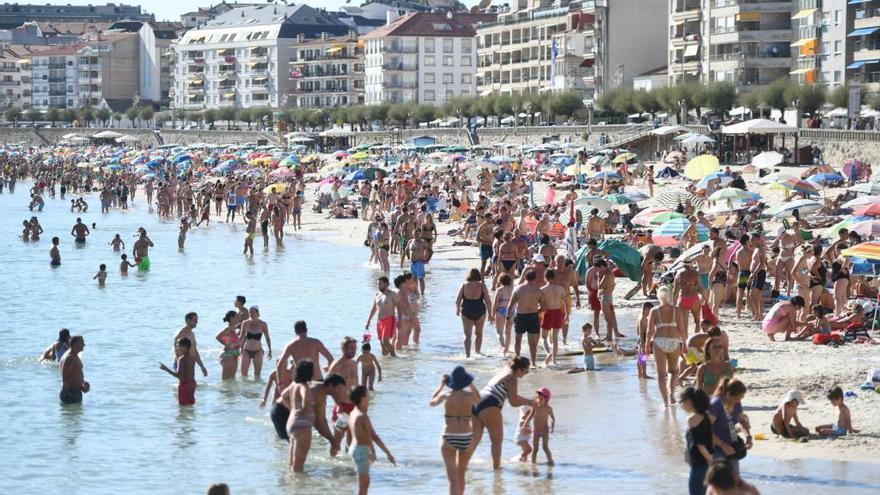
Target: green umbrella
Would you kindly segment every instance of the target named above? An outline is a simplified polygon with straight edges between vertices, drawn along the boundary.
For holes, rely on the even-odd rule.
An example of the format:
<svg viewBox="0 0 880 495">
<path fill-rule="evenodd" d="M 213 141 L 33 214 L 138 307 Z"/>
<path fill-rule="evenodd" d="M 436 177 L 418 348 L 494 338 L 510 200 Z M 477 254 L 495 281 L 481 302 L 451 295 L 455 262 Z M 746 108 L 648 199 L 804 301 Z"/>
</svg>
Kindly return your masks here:
<svg viewBox="0 0 880 495">
<path fill-rule="evenodd" d="M 637 203 L 633 199 L 623 194 L 610 194 L 605 196 L 604 195 L 604 199 L 612 203 L 622 205 Z"/>
<path fill-rule="evenodd" d="M 464 146 L 458 145 L 452 145 L 454 146 L 449 146 L 441 149 L 440 152 L 441 151 L 449 153 L 461 153 L 468 152 L 469 148 Z"/>
<path fill-rule="evenodd" d="M 603 250 L 607 253 L 609 257 L 629 279 L 637 282 L 641 280 L 641 270 L 642 256 L 637 250 L 628 244 L 615 240 L 603 240 L 598 245 L 599 249 Z M 586 261 L 586 254 L 589 249 L 589 246 L 585 246 L 577 252 L 575 266 L 580 280 L 583 280 L 589 267 Z"/>
<path fill-rule="evenodd" d="M 686 216 L 676 212 L 669 211 L 665 212 L 662 212 L 652 216 L 649 219 L 649 224 L 654 225 L 660 225 L 670 220 L 678 218 L 686 218 Z"/>
<path fill-rule="evenodd" d="M 369 167 L 361 169 L 364 174 L 365 178 L 370 181 L 374 181 L 379 173 L 382 177 L 386 177 L 389 175 L 388 171 L 381 168 L 375 167 Z"/>
</svg>

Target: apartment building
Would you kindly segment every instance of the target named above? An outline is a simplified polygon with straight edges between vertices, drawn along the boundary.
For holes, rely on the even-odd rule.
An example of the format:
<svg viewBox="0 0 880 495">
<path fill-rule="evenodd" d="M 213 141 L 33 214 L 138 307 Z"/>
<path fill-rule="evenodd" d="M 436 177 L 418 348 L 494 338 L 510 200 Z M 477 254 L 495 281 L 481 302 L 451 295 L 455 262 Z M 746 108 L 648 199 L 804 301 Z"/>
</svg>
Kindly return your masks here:
<svg viewBox="0 0 880 495">
<path fill-rule="evenodd" d="M 178 23 L 147 21 L 122 21 L 113 24 L 109 30 L 138 34 L 139 40 L 139 49 L 140 73 L 139 96 L 142 101 L 155 103 L 162 107 L 168 106 L 170 102 L 169 97 L 173 59 L 173 44 L 184 30 L 183 25 Z"/>
<path fill-rule="evenodd" d="M 364 41 L 359 39 L 355 33 L 351 33 L 347 36 L 332 37 L 324 33 L 318 38 L 310 41 L 301 36 L 293 46 L 293 54 L 290 61 L 290 74 L 291 86 L 287 106 L 303 108 L 328 108 L 363 104 L 365 100 L 364 91 Z"/>
<path fill-rule="evenodd" d="M 77 52 L 82 46 L 73 45 L 50 48 L 31 55 L 32 83 L 32 107 L 42 111 L 52 108 L 64 109 L 77 107 L 78 68 L 77 63 Z"/>
<path fill-rule="evenodd" d="M 850 56 L 847 60 L 846 73 L 846 79 L 861 82 L 866 92 L 875 94 L 880 92 L 880 0 L 850 0 L 847 5 L 846 17 L 848 34 L 847 39 Z"/>
<path fill-rule="evenodd" d="M 199 7 L 195 10 L 181 14 L 180 21 L 186 29 L 190 29 L 199 27 L 218 16 L 238 7 L 254 7 L 260 5 L 256 3 L 241 3 L 237 2 L 227 3 L 225 0 L 217 4 L 209 7 Z"/>
<path fill-rule="evenodd" d="M 20 110 L 31 108 L 32 88 L 31 59 L 26 57 L 32 52 L 27 47 L 19 45 L 5 45 L 0 47 L 0 112 L 10 108 L 16 108 Z"/>
<path fill-rule="evenodd" d="M 476 96 L 476 31 L 468 21 L 460 20 L 450 13 L 411 12 L 365 35 L 365 104 L 413 102 L 420 104 L 440 105 L 457 96 Z"/>
<path fill-rule="evenodd" d="M 294 50 L 290 43 L 302 35 L 306 38 L 316 38 L 323 32 L 333 35 L 346 35 L 348 28 L 325 12 L 305 5 L 269 5 L 235 8 L 218 16 L 201 27 L 186 32 L 174 47 L 174 65 L 171 100 L 174 107 L 180 109 L 196 109 L 227 107 L 237 108 L 266 107 L 277 108 L 285 104 L 290 86 L 289 63 Z"/>
<path fill-rule="evenodd" d="M 98 21 L 111 22 L 126 19 L 140 19 L 145 20 L 152 19 L 152 15 L 141 11 L 141 6 L 109 3 L 105 5 L 87 5 L 53 4 L 48 3 L 37 4 L 3 3 L 0 7 L 0 28 L 4 29 L 17 27 L 28 21 L 78 22 L 89 21 Z"/>
<path fill-rule="evenodd" d="M 775 0 L 669 0 L 669 76 L 671 84 L 695 81 L 706 83 L 722 81 L 732 82 L 742 91 L 768 84 L 779 78 L 788 77 L 793 65 L 792 42 L 794 34 L 792 17 L 796 14 L 797 1 Z"/>
<path fill-rule="evenodd" d="M 576 91 L 581 93 L 586 100 L 594 99 L 607 89 L 632 85 L 633 78 L 666 64 L 666 40 L 665 21 L 657 23 L 657 19 L 666 19 L 666 7 L 663 3 L 631 0 L 514 0 L 508 9 L 499 13 L 496 21 L 477 24 L 478 52 L 478 88 L 481 95 Z"/>
<path fill-rule="evenodd" d="M 117 100 L 132 101 L 140 86 L 140 39 L 137 33 L 116 33 L 97 34 L 84 41 L 84 46 L 76 50 L 77 88 L 77 106 L 98 106 L 104 100 Z"/>
<path fill-rule="evenodd" d="M 847 0 L 800 0 L 795 3 L 797 11 L 792 15 L 793 41 L 791 45 L 793 62 L 791 77 L 800 84 L 821 84 L 829 88 L 834 88 L 845 84 L 845 75 L 847 63 Z"/>
</svg>

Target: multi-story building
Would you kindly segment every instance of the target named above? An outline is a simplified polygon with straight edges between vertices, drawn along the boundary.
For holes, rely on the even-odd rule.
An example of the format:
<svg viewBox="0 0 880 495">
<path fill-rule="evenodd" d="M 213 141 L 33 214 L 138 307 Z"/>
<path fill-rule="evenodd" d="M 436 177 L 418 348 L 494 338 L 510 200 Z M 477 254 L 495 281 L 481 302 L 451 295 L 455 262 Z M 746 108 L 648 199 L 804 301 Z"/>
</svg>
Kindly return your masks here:
<svg viewBox="0 0 880 495">
<path fill-rule="evenodd" d="M 30 55 L 32 72 L 32 107 L 42 111 L 52 108 L 76 108 L 77 104 L 78 71 L 77 60 L 77 51 L 83 46 L 71 45 L 50 48 Z"/>
<path fill-rule="evenodd" d="M 175 23 L 148 21 L 123 21 L 112 24 L 111 29 L 124 32 L 137 33 L 139 37 L 140 82 L 139 89 L 139 96 L 142 101 L 155 103 L 162 107 L 169 106 L 169 93 L 171 85 L 170 75 L 172 70 L 173 56 L 172 45 L 184 29 L 181 23 Z"/>
<path fill-rule="evenodd" d="M 410 102 L 425 104 L 439 105 L 457 96 L 476 96 L 476 82 L 475 78 L 477 53 L 475 36 L 477 31 L 468 23 L 457 19 L 452 13 L 442 14 L 438 13 L 414 12 L 405 15 L 365 35 L 365 104 Z"/>
<path fill-rule="evenodd" d="M 867 93 L 880 93 L 880 1 L 874 0 L 851 1 L 848 2 L 846 14 L 847 46 L 850 55 L 847 59 L 846 74 L 847 80 L 860 81 Z"/>
<path fill-rule="evenodd" d="M 795 4 L 797 11 L 792 15 L 793 41 L 791 45 L 793 62 L 791 77 L 800 84 L 820 83 L 830 89 L 844 84 L 847 61 L 847 24 L 846 20 L 847 0 L 798 0 Z"/>
<path fill-rule="evenodd" d="M 10 108 L 26 109 L 31 107 L 31 77 L 30 60 L 22 57 L 27 52 L 12 46 L 0 46 L 0 112 Z"/>
<path fill-rule="evenodd" d="M 141 6 L 109 3 L 102 5 L 38 4 L 3 3 L 0 7 L 0 28 L 13 28 L 19 26 L 28 21 L 82 22 L 87 21 L 98 21 L 111 22 L 124 19 L 138 19 L 145 20 L 152 19 L 152 15 L 141 11 Z"/>
<path fill-rule="evenodd" d="M 96 35 L 85 41 L 85 45 L 76 51 L 77 65 L 77 106 L 97 106 L 104 100 L 123 100 L 132 101 L 140 86 L 140 39 L 138 34 L 116 32 Z"/>
<path fill-rule="evenodd" d="M 255 7 L 236 8 L 218 16 L 200 28 L 187 31 L 173 49 L 175 58 L 171 97 L 174 107 L 180 109 L 271 107 L 276 109 L 283 104 L 290 86 L 289 63 L 293 50 L 291 43 L 301 35 L 311 39 L 325 32 L 332 35 L 347 35 L 348 28 L 324 12 L 305 5 L 288 6 L 284 5 L 262 4 Z"/>
<path fill-rule="evenodd" d="M 351 33 L 347 36 L 331 37 L 324 33 L 319 39 L 307 40 L 302 37 L 293 46 L 293 55 L 290 62 L 290 71 L 291 87 L 287 107 L 322 108 L 364 104 L 364 40 L 358 40 L 357 34 Z"/>
<path fill-rule="evenodd" d="M 236 2 L 228 4 L 225 0 L 217 4 L 209 7 L 200 7 L 192 11 L 180 15 L 181 22 L 185 29 L 190 29 L 200 27 L 216 17 L 238 7 L 252 7 L 260 5 L 256 3 L 242 3 Z"/>
<path fill-rule="evenodd" d="M 792 67 L 793 16 L 797 2 L 789 0 L 670 0 L 669 9 L 670 30 L 668 63 L 670 83 L 697 81 L 704 83 L 723 81 L 733 82 L 742 91 L 768 84 L 779 78 L 788 77 Z"/>
<path fill-rule="evenodd" d="M 666 17 L 666 7 L 659 2 L 647 2 L 636 0 L 515 0 L 507 11 L 500 12 L 496 21 L 477 24 L 479 61 L 478 82 L 480 94 L 519 94 L 546 91 L 556 92 L 577 91 L 586 99 L 593 99 L 607 89 L 632 85 L 632 78 L 665 64 L 666 33 L 663 24 L 655 20 Z"/>
</svg>

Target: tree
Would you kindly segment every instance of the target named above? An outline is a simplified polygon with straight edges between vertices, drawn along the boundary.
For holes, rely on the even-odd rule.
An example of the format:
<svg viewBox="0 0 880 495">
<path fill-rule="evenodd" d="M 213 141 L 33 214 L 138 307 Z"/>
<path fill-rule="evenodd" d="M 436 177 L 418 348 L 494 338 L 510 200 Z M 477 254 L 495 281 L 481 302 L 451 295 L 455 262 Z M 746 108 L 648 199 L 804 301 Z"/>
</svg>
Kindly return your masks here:
<svg viewBox="0 0 880 495">
<path fill-rule="evenodd" d="M 513 114 L 513 101 L 510 95 L 500 95 L 494 99 L 493 112 L 499 119 L 509 115 Z M 480 105 L 470 104 L 471 109 Z M 514 117 L 518 117 L 515 114 Z"/>
<path fill-rule="evenodd" d="M 112 112 L 111 114 L 111 118 L 115 124 L 116 127 L 121 127 L 121 122 L 123 115 L 122 113 L 118 112 Z"/>
<path fill-rule="evenodd" d="M 205 122 L 209 124 L 209 126 L 213 128 L 215 120 L 218 120 L 218 112 L 213 109 L 205 109 L 202 113 Z"/>
<path fill-rule="evenodd" d="M 271 117 L 272 113 L 270 109 L 266 107 L 260 107 L 252 109 L 252 117 L 253 121 L 257 123 L 258 128 L 263 128 L 271 125 Z"/>
<path fill-rule="evenodd" d="M 601 96 L 596 101 L 596 107 L 599 111 L 613 115 L 617 114 L 616 100 L 620 89 L 612 89 L 603 92 Z"/>
<path fill-rule="evenodd" d="M 786 93 L 792 84 L 788 77 L 783 77 L 769 84 L 761 93 L 761 100 L 763 104 L 772 109 L 777 109 L 782 113 L 791 101 L 787 99 Z"/>
<path fill-rule="evenodd" d="M 80 108 L 79 113 L 79 117 L 83 126 L 89 127 L 90 123 L 94 120 L 94 109 L 89 105 Z"/>
<path fill-rule="evenodd" d="M 848 104 L 849 94 L 847 86 L 839 86 L 828 93 L 827 100 L 833 107 L 838 108 L 847 108 Z"/>
<path fill-rule="evenodd" d="M 612 105 L 616 114 L 625 117 L 637 111 L 638 109 L 636 103 L 634 91 L 631 89 L 618 89 L 615 93 Z"/>
<path fill-rule="evenodd" d="M 58 109 L 50 106 L 46 113 L 46 119 L 50 122 L 50 126 L 54 126 L 54 123 L 60 119 L 60 113 Z"/>
<path fill-rule="evenodd" d="M 793 86 L 797 95 L 795 99 L 799 102 L 798 109 L 802 114 L 812 116 L 816 114 L 821 107 L 825 104 L 827 97 L 826 89 L 820 85 L 809 85 L 805 86 Z"/>
<path fill-rule="evenodd" d="M 77 119 L 77 113 L 72 109 L 66 109 L 60 112 L 60 117 L 62 121 L 67 123 L 71 123 Z"/>
<path fill-rule="evenodd" d="M 236 119 L 247 124 L 250 131 L 251 125 L 254 120 L 254 115 L 251 109 L 240 109 L 236 114 Z"/>
<path fill-rule="evenodd" d="M 635 92 L 635 102 L 639 111 L 649 113 L 653 121 L 656 113 L 660 111 L 662 107 L 658 98 L 658 92 L 641 90 Z"/>
<path fill-rule="evenodd" d="M 737 97 L 736 92 L 736 88 L 732 83 L 725 81 L 721 81 L 708 84 L 703 91 L 703 104 L 712 110 L 712 112 L 723 118 L 727 112 L 733 107 Z"/>
<path fill-rule="evenodd" d="M 414 111 L 414 116 L 416 123 L 420 123 L 424 122 L 427 123 L 432 121 L 436 118 L 435 115 L 435 107 L 430 105 L 418 105 Z"/>
<path fill-rule="evenodd" d="M 112 113 L 107 107 L 101 107 L 97 110 L 96 115 L 97 119 L 101 122 L 103 126 L 107 126 L 108 120 L 110 120 Z"/>
<path fill-rule="evenodd" d="M 218 110 L 217 114 L 218 120 L 222 120 L 226 121 L 227 130 L 231 130 L 231 126 L 234 121 L 236 116 L 233 108 L 229 107 L 225 107 Z"/>
<path fill-rule="evenodd" d="M 139 115 L 141 122 L 147 122 L 148 126 L 152 122 L 155 112 L 152 106 L 148 105 L 140 108 Z"/>
<path fill-rule="evenodd" d="M 35 125 L 38 120 L 42 120 L 43 115 L 41 111 L 35 108 L 32 108 L 26 111 L 26 120 L 32 121 L 30 122 Z"/>
<path fill-rule="evenodd" d="M 752 116 L 761 116 L 761 106 L 762 104 L 760 91 L 750 91 L 750 92 L 739 95 L 739 105 L 752 111 Z"/>
<path fill-rule="evenodd" d="M 13 123 L 13 126 L 21 117 L 21 111 L 17 108 L 11 107 L 6 110 L 5 114 L 5 118 L 9 121 Z"/>
<path fill-rule="evenodd" d="M 385 104 L 369 106 L 369 117 L 370 121 L 377 121 L 383 126 L 388 118 L 389 110 L 389 105 Z"/>
<path fill-rule="evenodd" d="M 126 110 L 125 115 L 132 123 L 133 128 L 138 117 L 140 112 L 139 108 L 135 106 L 131 106 Z"/>
<path fill-rule="evenodd" d="M 875 94 L 868 99 L 868 104 L 870 108 L 876 111 L 880 111 L 880 95 Z"/>
<path fill-rule="evenodd" d="M 389 108 L 388 117 L 393 123 L 406 129 L 407 123 L 412 113 L 410 104 L 402 103 L 400 104 L 393 105 Z"/>
<path fill-rule="evenodd" d="M 559 115 L 566 118 L 570 118 L 575 115 L 578 111 L 584 107 L 582 98 L 580 94 L 573 92 L 565 92 L 553 95 L 550 99 L 550 110 L 553 115 Z"/>
</svg>

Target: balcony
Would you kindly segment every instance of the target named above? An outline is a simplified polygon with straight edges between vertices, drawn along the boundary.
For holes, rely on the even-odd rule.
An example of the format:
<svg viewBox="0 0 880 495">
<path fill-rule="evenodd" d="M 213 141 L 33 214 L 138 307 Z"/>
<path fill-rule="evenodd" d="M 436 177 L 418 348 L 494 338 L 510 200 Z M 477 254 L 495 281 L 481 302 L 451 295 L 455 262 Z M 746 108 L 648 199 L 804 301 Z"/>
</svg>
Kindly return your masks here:
<svg viewBox="0 0 880 495">
<path fill-rule="evenodd" d="M 19 67 L 0 67 L 0 73 L 16 73 L 20 71 Z"/>
<path fill-rule="evenodd" d="M 689 2 L 680 2 L 673 5 L 670 17 L 672 21 L 681 21 L 693 19 L 697 19 L 700 17 L 701 9 L 699 1 L 691 1 Z"/>
<path fill-rule="evenodd" d="M 384 48 L 383 52 L 389 54 L 413 54 L 418 53 L 418 47 L 414 45 L 397 45 L 393 44 L 385 47 Z"/>
<path fill-rule="evenodd" d="M 0 86 L 17 86 L 21 85 L 21 81 L 5 80 L 0 80 Z"/>
<path fill-rule="evenodd" d="M 396 63 L 387 63 L 382 65 L 383 69 L 390 71 L 412 71 L 417 69 L 416 64 L 411 64 L 400 62 Z"/>
<path fill-rule="evenodd" d="M 383 81 L 382 86 L 386 88 L 411 89 L 416 88 L 416 82 L 400 81 L 389 81 L 384 83 Z"/>
<path fill-rule="evenodd" d="M 250 53 L 249 51 L 249 56 L 252 58 L 264 58 L 268 56 L 268 50 L 264 49 L 251 49 Z"/>
<path fill-rule="evenodd" d="M 700 43 L 702 38 L 698 28 L 695 32 L 682 33 L 678 33 L 674 34 L 669 43 L 673 46 L 683 46 L 696 43 Z"/>
<path fill-rule="evenodd" d="M 860 49 L 855 50 L 853 53 L 853 62 L 876 60 L 880 59 L 880 40 L 872 40 L 873 42 L 865 45 Z"/>
<path fill-rule="evenodd" d="M 778 28 L 773 28 L 754 30 L 750 30 L 734 28 L 717 28 L 713 31 L 709 41 L 711 45 L 740 43 L 745 42 L 786 43 L 790 43 L 792 38 L 792 32 L 790 28 L 786 29 Z"/>
<path fill-rule="evenodd" d="M 720 17 L 742 12 L 780 13 L 779 12 L 791 13 L 792 9 L 792 2 L 788 1 L 764 0 L 714 0 L 710 2 L 713 17 Z"/>
<path fill-rule="evenodd" d="M 867 9 L 856 10 L 854 14 L 853 28 L 858 29 L 874 27 L 880 27 L 880 8 L 865 8 Z"/>
</svg>

